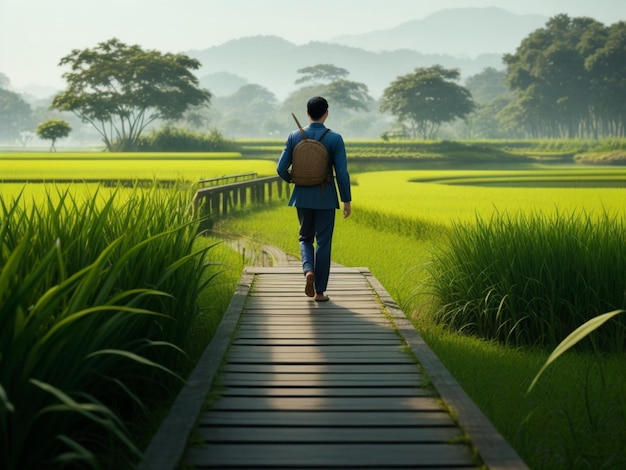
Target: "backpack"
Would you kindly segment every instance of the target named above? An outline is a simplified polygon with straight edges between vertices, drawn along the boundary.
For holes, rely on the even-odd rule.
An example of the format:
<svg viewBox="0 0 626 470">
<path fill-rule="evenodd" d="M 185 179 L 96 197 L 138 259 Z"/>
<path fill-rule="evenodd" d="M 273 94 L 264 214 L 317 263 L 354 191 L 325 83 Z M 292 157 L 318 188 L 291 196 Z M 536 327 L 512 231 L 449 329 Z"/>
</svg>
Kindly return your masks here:
<svg viewBox="0 0 626 470">
<path fill-rule="evenodd" d="M 327 129 L 318 140 L 308 138 L 293 112 L 292 115 L 303 137 L 303 138 L 295 147 L 292 154 L 292 162 L 290 176 L 293 183 L 300 186 L 311 186 L 323 184 L 329 181 L 331 177 L 329 165 L 329 155 L 327 150 L 321 141 L 330 129 Z"/>
</svg>

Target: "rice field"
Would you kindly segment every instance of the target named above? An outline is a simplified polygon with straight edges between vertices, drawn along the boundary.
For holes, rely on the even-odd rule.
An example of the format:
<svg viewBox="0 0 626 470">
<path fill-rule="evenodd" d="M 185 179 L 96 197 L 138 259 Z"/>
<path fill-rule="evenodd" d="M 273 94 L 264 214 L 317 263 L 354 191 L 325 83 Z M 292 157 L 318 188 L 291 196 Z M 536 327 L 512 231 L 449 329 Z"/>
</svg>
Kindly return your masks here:
<svg viewBox="0 0 626 470">
<path fill-rule="evenodd" d="M 489 264 L 489 257 L 501 258 L 522 239 L 509 236 L 530 220 L 530 232 L 543 225 L 578 235 L 599 225 L 607 226 L 613 244 L 602 259 L 590 250 L 581 262 L 589 263 L 600 258 L 606 265 L 622 245 L 612 232 L 623 233 L 623 221 L 626 217 L 626 170 L 619 168 L 538 168 L 534 166 L 513 171 L 477 170 L 394 170 L 392 165 L 388 171 L 353 173 L 353 215 L 347 220 L 338 219 L 332 257 L 341 264 L 368 267 L 400 304 L 451 372 L 530 465 L 537 469 L 594 468 L 625 460 L 620 445 L 626 435 L 611 430 L 626 428 L 626 408 L 620 400 L 626 391 L 623 362 L 584 354 L 568 356 L 559 367 L 547 373 L 529 398 L 524 393 L 548 352 L 531 341 L 530 346 L 512 347 L 498 338 L 488 341 L 444 328 L 426 302 L 433 299 L 425 290 L 432 275 L 433 255 L 446 246 L 449 235 L 472 240 L 483 221 L 498 235 L 499 252 L 488 244 L 477 265 Z M 73 236 L 80 237 L 79 254 L 95 266 L 93 256 L 107 249 L 100 239 L 96 252 L 89 254 L 90 234 L 101 234 L 105 218 L 99 211 L 117 215 L 105 241 L 111 243 L 116 237 L 133 236 L 127 243 L 134 252 L 142 249 L 142 235 L 135 230 L 125 233 L 133 220 L 145 205 L 151 211 L 141 216 L 141 225 L 153 235 L 158 258 L 169 258 L 164 242 L 170 235 L 165 225 L 181 226 L 180 230 L 187 233 L 183 220 L 160 212 L 159 205 L 184 215 L 189 208 L 177 195 L 171 203 L 166 196 L 169 190 L 160 191 L 154 200 L 131 190 L 106 188 L 87 181 L 144 179 L 186 181 L 183 191 L 194 192 L 188 185 L 200 179 L 254 171 L 261 176 L 275 175 L 275 160 L 246 160 L 237 155 L 199 155 L 173 159 L 150 158 L 149 154 L 137 158 L 61 155 L 59 159 L 40 154 L 13 156 L 0 155 L 0 201 L 8 214 L 13 200 L 19 197 L 26 209 L 41 204 L 42 223 L 48 231 L 60 230 L 59 222 L 66 212 L 73 217 L 64 225 L 63 248 Z M 298 254 L 297 221 L 294 209 L 280 201 L 259 212 L 245 211 L 219 223 L 215 230 L 242 235 L 264 243 L 275 244 L 290 253 Z M 547 229 L 547 237 L 531 240 L 525 256 L 545 257 L 547 248 L 535 248 L 537 244 L 559 244 L 564 238 Z M 190 269 L 193 263 L 191 237 L 180 241 L 181 266 Z M 58 263 L 55 276 L 67 279 L 72 273 L 63 274 L 64 262 L 51 247 L 45 263 Z M 179 288 L 175 278 L 147 280 L 166 292 Z M 157 312 L 172 301 L 167 296 L 154 296 L 150 309 Z M 584 222 L 583 228 L 552 224 L 570 218 Z M 140 256 L 129 274 L 144 276 Z M 78 213 L 83 206 L 97 215 L 88 219 Z M 115 269 L 123 269 L 118 261 L 103 255 L 102 263 L 110 259 Z M 52 183 L 54 179 L 86 181 L 82 183 Z M 0 403 L 12 404 L 0 387 Z M 65 197 L 71 209 L 56 209 Z M 578 256 L 571 244 L 565 259 Z M 597 279 L 617 278 L 617 274 L 603 273 Z M 178 266 L 174 257 L 162 269 Z M 47 184 L 22 183 L 22 181 L 45 180 Z M 194 300 L 181 292 L 177 294 L 191 304 Z M 503 222 L 508 218 L 515 223 L 508 227 Z M 586 243 L 605 243 L 591 238 Z M 0 231 L 7 230 L 0 219 Z M 72 270 L 82 273 L 78 264 Z"/>
<path fill-rule="evenodd" d="M 194 181 L 201 179 L 255 171 L 261 176 L 275 175 L 275 163 L 265 160 L 253 160 L 243 159 L 237 154 L 194 154 L 181 157 L 170 154 L 162 155 L 148 154 L 130 157 L 124 154 L 65 154 L 58 156 L 44 156 L 40 154 L 6 154 L 0 157 L 0 182 L 25 181 L 82 180 L 88 181 L 153 179 L 175 181 L 179 180 Z"/>
<path fill-rule="evenodd" d="M 519 171 L 511 172 L 476 170 L 472 171 L 437 170 L 415 171 L 390 171 L 359 174 L 354 176 L 353 197 L 355 206 L 383 214 L 419 220 L 438 225 L 450 226 L 456 222 L 472 222 L 478 214 L 489 219 L 494 213 L 555 213 L 557 209 L 562 212 L 583 211 L 601 215 L 605 212 L 620 214 L 626 213 L 625 187 L 606 187 L 605 183 L 597 183 L 600 187 L 591 187 L 587 184 L 573 187 L 572 182 L 590 180 L 612 181 L 616 185 L 626 183 L 626 170 L 616 169 L 612 171 L 601 170 L 593 171 L 563 170 L 550 176 L 553 181 L 568 181 L 568 187 L 547 187 L 537 184 L 539 176 L 548 176 L 534 171 Z M 501 183 L 505 180 L 515 182 L 516 186 L 499 186 L 481 185 L 485 181 L 492 181 L 496 176 Z M 461 185 L 459 180 L 474 183 Z"/>
<path fill-rule="evenodd" d="M 623 234 L 626 215 L 626 188 L 620 185 L 626 180 L 624 169 L 574 169 L 551 173 L 533 169 L 509 172 L 476 170 L 385 171 L 353 174 L 353 215 L 344 221 L 338 217 L 333 246 L 333 260 L 347 266 L 367 266 L 399 303 L 431 347 L 483 411 L 532 468 L 548 470 L 578 468 L 620 468 L 626 461 L 622 443 L 626 437 L 626 371 L 621 354 L 570 352 L 549 368 L 530 395 L 525 392 L 551 350 L 542 345 L 548 337 L 550 345 L 563 338 L 565 327 L 558 331 L 542 327 L 551 321 L 541 315 L 550 311 L 550 301 L 579 295 L 593 301 L 592 295 L 606 296 L 600 285 L 613 290 L 611 302 L 619 302 L 626 285 L 621 285 L 626 257 Z M 528 293 L 527 301 L 543 308 L 532 312 L 539 325 L 520 334 L 527 346 L 515 346 L 515 328 L 501 340 L 497 307 L 502 299 L 494 295 L 493 320 L 487 315 L 469 321 L 471 325 L 495 327 L 495 339 L 481 339 L 467 325 L 452 330 L 433 315 L 431 271 L 441 265 L 432 257 L 440 249 L 450 247 L 449 236 L 457 237 L 460 248 L 451 254 L 474 259 L 474 267 L 464 271 L 442 269 L 444 285 L 484 279 L 488 287 L 498 282 L 541 284 L 540 271 L 553 278 L 549 291 Z M 276 245 L 293 254 L 298 254 L 297 221 L 294 209 L 280 204 L 258 214 L 253 212 L 223 221 L 218 228 L 229 233 L 242 233 L 262 242 Z M 484 291 L 471 298 L 462 295 L 470 291 L 461 285 L 459 317 L 465 301 L 488 305 Z M 622 330 L 612 325 L 607 342 L 619 349 Z M 573 281 L 589 266 L 585 288 Z M 518 251 L 515 265 L 507 264 L 507 257 Z M 492 241 L 479 246 L 477 233 Z M 574 323 L 585 321 L 580 313 L 573 316 Z M 601 313 L 599 304 L 585 314 Z M 538 183 L 542 177 L 550 179 L 550 186 Z M 489 308 L 479 308 L 477 312 L 489 314 Z M 472 256 L 467 244 L 479 253 Z M 489 271 L 492 264 L 501 271 Z M 501 186 L 492 185 L 495 178 Z"/>
</svg>

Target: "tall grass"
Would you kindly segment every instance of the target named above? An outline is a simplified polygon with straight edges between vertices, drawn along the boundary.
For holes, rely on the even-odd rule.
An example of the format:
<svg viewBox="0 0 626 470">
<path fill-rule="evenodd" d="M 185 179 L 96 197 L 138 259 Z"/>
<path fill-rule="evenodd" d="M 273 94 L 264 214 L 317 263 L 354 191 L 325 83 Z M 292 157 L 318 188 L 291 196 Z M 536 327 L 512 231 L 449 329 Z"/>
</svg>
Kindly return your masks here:
<svg viewBox="0 0 626 470">
<path fill-rule="evenodd" d="M 131 417 L 147 412 L 146 404 L 178 387 L 189 367 L 184 351 L 190 330 L 199 311 L 197 298 L 211 278 L 206 276 L 208 246 L 197 249 L 195 244 L 197 225 L 190 204 L 191 196 L 187 190 L 167 191 L 155 189 L 120 192 L 104 197 L 97 193 L 92 198 L 75 196 L 69 190 L 59 193 L 52 191 L 40 206 L 18 197 L 10 203 L 2 201 L 0 208 L 0 394 L 0 467 L 9 469 L 58 468 L 70 465 L 98 467 L 111 448 L 124 449 L 129 461 L 139 459 L 140 451 L 131 436 L 139 431 L 132 426 Z"/>
<path fill-rule="evenodd" d="M 429 270 L 432 277 L 427 287 L 434 297 L 434 319 L 456 330 L 516 346 L 524 345 L 555 346 L 572 331 L 586 321 L 602 313 L 626 307 L 626 263 L 625 220 L 606 214 L 598 220 L 582 213 L 548 215 L 539 213 L 532 215 L 497 214 L 488 220 L 478 217 L 474 224 L 457 224 L 440 247 Z M 595 346 L 612 351 L 623 351 L 625 345 L 626 322 L 616 320 L 613 328 L 603 330 L 600 339 L 594 337 Z"/>
<path fill-rule="evenodd" d="M 2 172 L 0 179 L 4 183 L 14 181 L 38 181 L 72 180 L 85 181 L 154 179 L 175 181 L 179 180 L 194 181 L 201 179 L 255 171 L 261 176 L 276 175 L 275 162 L 242 159 L 238 157 L 224 156 L 220 158 L 205 157 L 202 153 L 199 159 L 191 158 L 179 158 L 170 154 L 152 154 L 138 156 L 122 156 L 118 158 L 94 158 L 88 156 L 77 159 L 56 159 L 39 155 L 40 158 L 24 159 L 19 158 L 2 160 Z M 167 158 L 160 160 L 160 155 Z"/>
<path fill-rule="evenodd" d="M 443 234 L 455 225 L 455 217 L 458 213 L 465 224 L 476 219 L 476 213 L 484 208 L 487 220 L 494 209 L 492 204 L 482 203 L 490 195 L 506 208 L 507 202 L 512 202 L 512 212 L 518 211 L 524 198 L 544 202 L 540 207 L 553 210 L 557 201 L 564 201 L 563 215 L 570 214 L 570 207 L 577 205 L 596 210 L 620 192 L 604 190 L 539 190 L 517 191 L 514 199 L 510 190 L 473 188 L 451 188 L 448 195 L 438 190 L 446 187 L 434 185 L 414 185 L 413 197 L 403 178 L 392 179 L 390 174 L 377 175 L 360 175 L 351 218 L 337 220 L 333 245 L 333 261 L 349 266 L 367 266 L 401 305 L 420 333 L 456 379 L 531 468 L 539 470 L 568 470 L 574 468 L 624 468 L 626 453 L 623 444 L 626 438 L 626 365 L 621 354 L 598 354 L 576 351 L 559 360 L 558 367 L 549 368 L 530 395 L 527 389 L 549 354 L 549 349 L 534 347 L 510 347 L 495 341 L 456 333 L 434 322 L 423 291 L 435 244 L 444 242 Z M 298 227 L 294 208 L 273 205 L 266 210 L 232 217 L 219 223 L 219 229 L 230 234 L 243 234 L 263 243 L 274 244 L 293 254 L 298 254 L 297 231 Z M 409 227 L 422 217 L 424 206 L 432 214 L 423 221 L 432 230 L 418 230 L 414 235 Z M 591 226 L 599 226 L 605 219 L 599 215 L 591 216 Z M 449 227 L 442 231 L 440 222 L 450 218 Z M 531 217 L 535 207 L 532 203 L 525 221 Z M 380 212 L 378 218 L 369 216 L 377 207 Z M 388 214 L 388 224 L 379 224 Z M 406 220 L 401 221 L 402 211 L 406 212 Z M 566 194 L 574 194 L 575 202 Z M 500 238 L 506 246 L 508 238 Z M 332 273 L 328 288 L 332 289 Z"/>
</svg>

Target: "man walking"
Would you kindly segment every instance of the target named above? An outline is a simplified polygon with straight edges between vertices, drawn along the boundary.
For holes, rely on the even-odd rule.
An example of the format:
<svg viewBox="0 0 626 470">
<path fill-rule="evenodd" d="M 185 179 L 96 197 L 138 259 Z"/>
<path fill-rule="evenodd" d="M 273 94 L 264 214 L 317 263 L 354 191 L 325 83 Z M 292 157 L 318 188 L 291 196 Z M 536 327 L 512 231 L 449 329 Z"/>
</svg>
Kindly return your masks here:
<svg viewBox="0 0 626 470">
<path fill-rule="evenodd" d="M 328 301 L 329 297 L 325 294 L 330 274 L 332 240 L 334 229 L 336 210 L 340 208 L 339 197 L 343 205 L 343 218 L 349 217 L 351 210 L 351 193 L 345 146 L 342 136 L 336 132 L 328 131 L 321 141 L 328 151 L 331 170 L 335 175 L 329 183 L 312 186 L 295 186 L 288 205 L 296 207 L 300 226 L 299 236 L 300 248 L 303 271 L 306 280 L 305 289 L 306 295 L 319 302 Z M 309 138 L 318 140 L 327 129 L 324 124 L 328 116 L 328 101 L 322 97 L 317 96 L 310 99 L 307 104 L 307 113 L 310 124 L 303 129 Z M 299 130 L 295 130 L 288 136 L 277 166 L 278 175 L 287 182 L 291 182 L 289 170 L 292 163 L 292 155 L 295 147 L 303 138 Z"/>
</svg>

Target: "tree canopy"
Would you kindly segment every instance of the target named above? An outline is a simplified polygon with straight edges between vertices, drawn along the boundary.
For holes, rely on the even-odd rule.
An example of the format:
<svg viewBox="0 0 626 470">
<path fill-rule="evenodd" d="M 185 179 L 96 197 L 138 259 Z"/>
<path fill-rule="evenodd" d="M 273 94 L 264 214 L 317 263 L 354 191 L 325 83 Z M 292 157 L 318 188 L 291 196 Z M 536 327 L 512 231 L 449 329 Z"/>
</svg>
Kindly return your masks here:
<svg viewBox="0 0 626 470">
<path fill-rule="evenodd" d="M 18 141 L 20 138 L 20 132 L 31 129 L 33 124 L 32 119 L 32 110 L 30 105 L 18 94 L 0 87 L 0 141 Z"/>
<path fill-rule="evenodd" d="M 38 125 L 35 133 L 41 138 L 47 140 L 51 140 L 51 146 L 50 151 L 57 151 L 55 146 L 56 140 L 67 137 L 71 130 L 71 126 L 67 121 L 60 119 L 51 119 Z"/>
<path fill-rule="evenodd" d="M 71 67 L 63 76 L 67 82 L 67 89 L 53 98 L 52 106 L 62 111 L 70 111 L 93 126 L 101 136 L 108 150 L 132 150 L 143 130 L 150 124 L 159 119 L 168 121 L 180 119 L 187 109 L 209 104 L 212 95 L 209 91 L 199 88 L 197 79 L 192 72 L 200 67 L 200 62 L 183 54 L 162 53 L 152 50 L 146 51 L 135 45 L 127 45 L 115 39 L 100 43 L 93 49 L 75 50 L 61 60 L 59 65 Z"/>
<path fill-rule="evenodd" d="M 330 64 L 319 64 L 303 68 L 296 71 L 304 76 L 296 80 L 295 84 L 309 82 L 314 82 L 292 93 L 284 102 L 290 105 L 297 103 L 296 110 L 304 106 L 299 103 L 304 103 L 315 94 L 323 96 L 328 99 L 334 115 L 340 116 L 348 111 L 366 111 L 373 100 L 369 93 L 367 85 L 363 83 L 352 81 L 345 79 L 349 74 L 349 70 Z"/>
<path fill-rule="evenodd" d="M 459 81 L 460 73 L 455 69 L 447 69 L 439 65 L 427 68 L 416 68 L 414 72 L 399 77 L 384 90 L 380 106 L 381 112 L 389 112 L 397 118 L 399 122 L 408 124 L 414 138 L 420 136 L 425 139 L 430 139 L 435 137 L 441 124 L 465 117 L 474 110 L 475 105 L 468 90 L 454 82 Z"/>
<path fill-rule="evenodd" d="M 577 137 L 609 135 L 622 137 L 626 135 L 626 110 L 623 104 L 626 100 L 626 22 L 620 22 L 608 27 L 591 18 L 572 18 L 562 13 L 550 19 L 544 28 L 538 29 L 525 38 L 514 54 L 505 54 L 504 61 L 507 65 L 507 83 L 515 93 L 515 99 L 503 112 L 520 125 L 533 137 Z"/>
<path fill-rule="evenodd" d="M 343 79 L 349 75 L 349 71 L 343 68 L 330 64 L 319 64 L 314 66 L 310 66 L 297 70 L 297 73 L 304 75 L 296 80 L 296 84 L 308 82 L 314 82 L 319 80 L 332 82 L 333 81 Z"/>
</svg>

